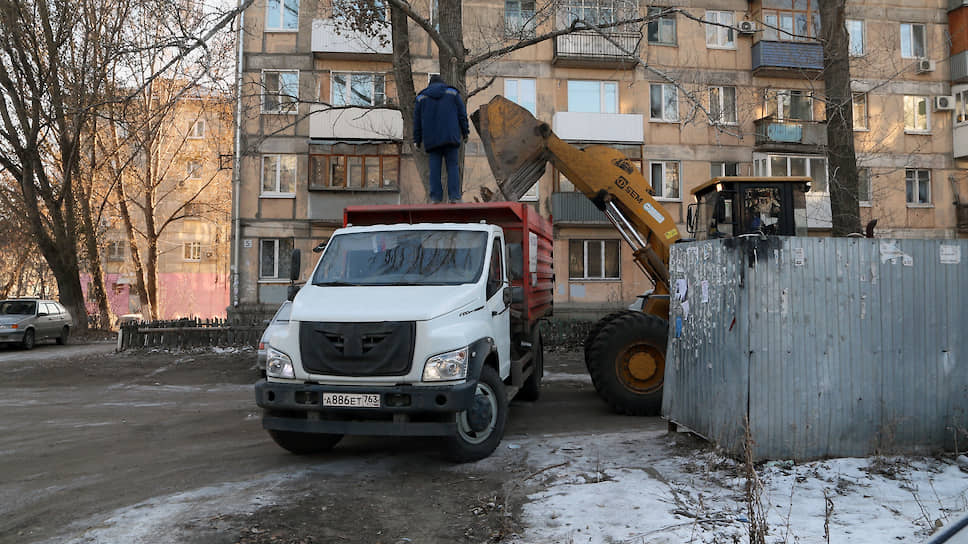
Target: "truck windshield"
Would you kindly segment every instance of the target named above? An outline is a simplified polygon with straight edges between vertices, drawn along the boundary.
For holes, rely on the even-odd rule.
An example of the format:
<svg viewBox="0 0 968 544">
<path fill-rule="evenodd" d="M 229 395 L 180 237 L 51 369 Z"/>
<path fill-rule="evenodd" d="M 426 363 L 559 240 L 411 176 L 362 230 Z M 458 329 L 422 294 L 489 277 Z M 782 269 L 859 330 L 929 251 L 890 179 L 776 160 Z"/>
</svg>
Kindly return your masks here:
<svg viewBox="0 0 968 544">
<path fill-rule="evenodd" d="M 436 285 L 456 285 L 476 282 L 481 277 L 488 233 L 477 231 L 440 230 L 400 230 L 341 234 L 331 239 L 313 278 L 313 284 L 325 286 Z"/>
</svg>

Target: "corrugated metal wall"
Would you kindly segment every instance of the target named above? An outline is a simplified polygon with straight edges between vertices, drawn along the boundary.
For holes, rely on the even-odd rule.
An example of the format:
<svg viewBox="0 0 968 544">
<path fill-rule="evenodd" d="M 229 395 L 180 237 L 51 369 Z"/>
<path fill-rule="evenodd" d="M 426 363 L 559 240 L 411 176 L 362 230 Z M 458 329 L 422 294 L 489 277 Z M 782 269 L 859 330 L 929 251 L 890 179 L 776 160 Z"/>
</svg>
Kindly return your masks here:
<svg viewBox="0 0 968 544">
<path fill-rule="evenodd" d="M 839 238 L 746 237 L 675 245 L 671 262 L 673 283 L 686 293 L 673 299 L 663 414 L 737 454 L 743 451 L 744 419 L 748 412 L 757 458 L 807 459 L 828 456 L 862 456 L 877 452 L 907 452 L 954 448 L 958 428 L 960 449 L 968 440 L 968 368 L 968 240 L 902 240 Z"/>
</svg>

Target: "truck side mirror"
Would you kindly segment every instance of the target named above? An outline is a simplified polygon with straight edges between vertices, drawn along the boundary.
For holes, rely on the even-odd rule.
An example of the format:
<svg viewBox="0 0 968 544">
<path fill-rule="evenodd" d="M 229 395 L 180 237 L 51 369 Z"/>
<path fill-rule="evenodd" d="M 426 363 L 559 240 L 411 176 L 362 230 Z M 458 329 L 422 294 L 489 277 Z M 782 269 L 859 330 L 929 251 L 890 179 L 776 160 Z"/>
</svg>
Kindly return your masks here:
<svg viewBox="0 0 968 544">
<path fill-rule="evenodd" d="M 293 249 L 290 259 L 290 281 L 295 281 L 299 279 L 300 272 L 301 268 L 301 251 L 298 249 Z"/>
<path fill-rule="evenodd" d="M 504 305 L 506 306 L 510 305 L 513 301 L 513 293 L 512 288 L 505 288 L 502 293 L 503 301 Z"/>
<path fill-rule="evenodd" d="M 697 204 L 693 203 L 688 205 L 687 209 L 686 230 L 690 233 L 696 233 L 696 220 Z"/>
</svg>

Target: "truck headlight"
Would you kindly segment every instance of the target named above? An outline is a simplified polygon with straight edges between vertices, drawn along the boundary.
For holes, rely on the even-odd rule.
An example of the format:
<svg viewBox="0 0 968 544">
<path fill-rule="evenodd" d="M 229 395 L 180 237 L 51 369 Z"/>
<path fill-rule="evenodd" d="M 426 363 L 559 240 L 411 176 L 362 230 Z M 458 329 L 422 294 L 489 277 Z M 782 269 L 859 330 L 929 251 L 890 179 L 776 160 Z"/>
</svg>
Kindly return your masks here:
<svg viewBox="0 0 968 544">
<path fill-rule="evenodd" d="M 469 348 L 465 347 L 460 349 L 437 355 L 428 358 L 425 364 L 422 381 L 439 381 L 456 380 L 465 378 L 467 373 L 468 349 Z"/>
<path fill-rule="evenodd" d="M 267 353 L 266 370 L 267 376 L 272 377 L 293 379 L 295 376 L 292 362 L 289 356 L 282 352 L 269 346 Z"/>
</svg>

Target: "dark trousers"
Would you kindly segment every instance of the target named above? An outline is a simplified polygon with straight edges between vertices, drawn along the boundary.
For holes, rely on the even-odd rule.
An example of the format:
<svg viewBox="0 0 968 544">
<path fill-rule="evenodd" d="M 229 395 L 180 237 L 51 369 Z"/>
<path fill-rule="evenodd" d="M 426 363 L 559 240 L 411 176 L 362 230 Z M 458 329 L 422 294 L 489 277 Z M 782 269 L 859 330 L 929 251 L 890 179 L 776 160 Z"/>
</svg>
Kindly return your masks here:
<svg viewBox="0 0 968 544">
<path fill-rule="evenodd" d="M 443 146 L 432 150 L 428 150 L 429 162 L 430 190 L 430 198 L 432 202 L 439 202 L 443 200 L 443 190 L 441 180 L 441 163 L 442 159 L 446 161 L 447 173 L 447 179 L 448 199 L 453 201 L 461 199 L 461 189 L 459 167 L 459 146 Z"/>
</svg>

